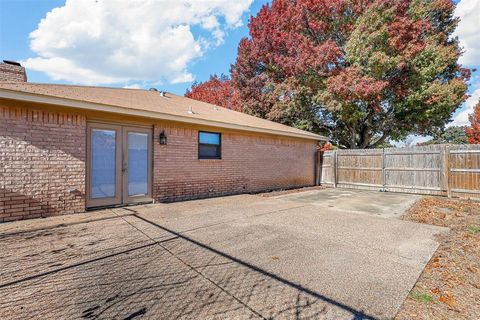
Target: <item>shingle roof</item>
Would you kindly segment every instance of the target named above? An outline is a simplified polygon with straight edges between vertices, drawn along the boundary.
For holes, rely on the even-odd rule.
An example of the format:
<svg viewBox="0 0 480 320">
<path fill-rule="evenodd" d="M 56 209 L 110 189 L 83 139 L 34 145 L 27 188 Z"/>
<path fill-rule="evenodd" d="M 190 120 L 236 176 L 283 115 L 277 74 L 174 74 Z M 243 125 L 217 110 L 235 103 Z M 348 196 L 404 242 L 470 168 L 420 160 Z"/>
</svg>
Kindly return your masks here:
<svg viewBox="0 0 480 320">
<path fill-rule="evenodd" d="M 30 94 L 35 96 L 65 99 L 72 101 L 84 102 L 93 104 L 110 106 L 122 108 L 115 111 L 121 114 L 124 109 L 125 113 L 137 111 L 149 112 L 153 117 L 162 119 L 164 115 L 174 116 L 181 121 L 193 123 L 200 123 L 211 122 L 213 126 L 224 127 L 237 127 L 241 130 L 270 132 L 288 136 L 293 136 L 319 140 L 327 140 L 327 138 L 305 131 L 231 110 L 170 93 L 166 93 L 164 97 L 157 91 L 132 89 L 67 85 L 9 82 L 0 82 L 0 97 L 6 97 L 3 93 L 10 92 Z"/>
</svg>

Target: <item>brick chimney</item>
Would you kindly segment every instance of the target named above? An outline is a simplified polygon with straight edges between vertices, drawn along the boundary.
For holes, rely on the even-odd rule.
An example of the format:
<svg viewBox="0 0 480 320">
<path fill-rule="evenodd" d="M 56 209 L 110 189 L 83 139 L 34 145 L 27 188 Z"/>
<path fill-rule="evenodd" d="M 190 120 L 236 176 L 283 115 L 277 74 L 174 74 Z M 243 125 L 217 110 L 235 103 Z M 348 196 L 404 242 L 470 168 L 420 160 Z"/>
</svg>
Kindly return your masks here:
<svg viewBox="0 0 480 320">
<path fill-rule="evenodd" d="M 3 60 L 3 63 L 0 63 L 0 81 L 19 82 L 27 82 L 27 77 L 25 68 L 21 66 L 21 64 L 17 62 L 13 61 Z"/>
</svg>

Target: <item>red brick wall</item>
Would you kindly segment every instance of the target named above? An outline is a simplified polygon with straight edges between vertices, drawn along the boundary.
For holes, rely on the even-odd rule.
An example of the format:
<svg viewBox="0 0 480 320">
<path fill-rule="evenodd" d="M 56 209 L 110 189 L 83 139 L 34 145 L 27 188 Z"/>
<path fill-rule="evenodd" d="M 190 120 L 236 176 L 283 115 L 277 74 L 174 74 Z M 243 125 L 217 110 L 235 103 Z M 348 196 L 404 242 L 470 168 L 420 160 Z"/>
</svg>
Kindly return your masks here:
<svg viewBox="0 0 480 320">
<path fill-rule="evenodd" d="M 220 131 L 222 135 L 222 160 L 198 160 L 198 129 L 182 127 L 164 123 L 157 123 L 154 128 L 154 159 L 153 194 L 155 199 L 161 201 L 173 201 L 240 193 L 261 191 L 282 188 L 309 186 L 314 184 L 314 155 L 316 147 L 315 141 L 284 138 L 266 135 L 259 135 Z M 167 145 L 159 145 L 158 140 L 158 134 L 164 129 L 168 140 Z"/>
<path fill-rule="evenodd" d="M 72 213 L 85 211 L 85 161 L 86 121 L 84 116 L 48 111 L 37 111 L 28 108 L 14 107 L 10 103 L 0 101 L 0 222 Z M 75 194 L 70 194 L 69 189 L 78 189 Z"/>
<path fill-rule="evenodd" d="M 243 133 L 219 129 L 222 134 L 222 160 L 198 160 L 198 128 L 164 122 L 154 125 L 154 149 L 153 196 L 158 201 L 173 201 L 284 188 L 306 186 L 314 184 L 314 156 L 316 145 L 314 141 L 278 137 L 267 135 Z M 0 222 L 81 212 L 85 210 L 86 117 L 81 115 L 34 109 L 0 100 Z M 158 136 L 161 130 L 165 130 L 168 138 L 168 144 L 163 146 L 158 143 Z M 79 191 L 70 193 L 71 188 Z"/>
<path fill-rule="evenodd" d="M 27 80 L 26 71 L 24 67 L 10 64 L 6 63 L 0 63 L 0 81 L 19 82 L 26 82 Z"/>
</svg>

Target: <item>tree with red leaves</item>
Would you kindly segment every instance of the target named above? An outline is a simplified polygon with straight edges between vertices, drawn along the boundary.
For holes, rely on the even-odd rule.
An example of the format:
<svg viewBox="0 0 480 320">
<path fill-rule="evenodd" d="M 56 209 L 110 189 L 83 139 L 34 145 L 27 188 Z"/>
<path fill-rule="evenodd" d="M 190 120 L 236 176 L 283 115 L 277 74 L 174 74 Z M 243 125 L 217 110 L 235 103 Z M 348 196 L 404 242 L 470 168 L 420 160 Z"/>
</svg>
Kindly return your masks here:
<svg viewBox="0 0 480 320">
<path fill-rule="evenodd" d="M 249 25 L 250 37 L 242 39 L 239 46 L 237 59 L 231 70 L 232 83 L 243 111 L 250 114 L 310 131 L 329 135 L 335 144 L 343 148 L 369 148 L 379 146 L 390 140 L 400 140 L 411 134 L 429 135 L 444 127 L 451 115 L 466 98 L 467 83 L 470 76 L 469 70 L 462 68 L 457 61 L 462 52 L 457 39 L 452 35 L 459 20 L 452 15 L 455 7 L 451 0 L 273 0 L 271 5 L 264 5 L 258 14 L 251 18 Z"/>
<path fill-rule="evenodd" d="M 468 142 L 471 144 L 480 144 L 480 100 L 475 107 L 474 112 L 470 115 L 469 119 L 471 124 L 466 130 L 466 133 L 468 138 Z"/>
<path fill-rule="evenodd" d="M 319 150 L 323 152 L 326 151 L 334 150 L 333 149 L 333 145 L 329 142 L 325 142 L 327 143 L 323 144 Z"/>
<path fill-rule="evenodd" d="M 236 110 L 238 109 L 235 104 L 235 97 L 236 99 L 235 91 L 232 85 L 231 81 L 227 76 L 223 74 L 219 77 L 215 74 L 210 76 L 210 79 L 207 81 L 198 83 L 194 83 L 191 88 L 185 94 L 186 97 L 205 102 L 210 103 L 227 108 Z"/>
</svg>

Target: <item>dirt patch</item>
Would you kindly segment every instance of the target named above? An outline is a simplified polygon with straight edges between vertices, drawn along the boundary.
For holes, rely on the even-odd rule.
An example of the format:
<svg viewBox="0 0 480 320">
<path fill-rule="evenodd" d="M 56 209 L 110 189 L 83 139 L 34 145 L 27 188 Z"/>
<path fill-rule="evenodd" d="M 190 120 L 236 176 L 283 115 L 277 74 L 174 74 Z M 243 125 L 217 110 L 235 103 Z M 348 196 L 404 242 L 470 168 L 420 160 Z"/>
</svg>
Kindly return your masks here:
<svg viewBox="0 0 480 320">
<path fill-rule="evenodd" d="M 271 197 L 283 195 L 296 193 L 306 191 L 317 190 L 324 189 L 327 187 L 321 186 L 311 186 L 313 187 L 308 187 L 289 189 L 274 190 L 272 191 L 259 193 L 258 195 L 264 197 Z"/>
<path fill-rule="evenodd" d="M 395 319 L 480 319 L 480 202 L 442 198 L 425 197 L 418 201 L 401 219 L 451 228 L 450 233 L 439 236 L 440 246 L 426 267 L 415 286 L 405 301 Z"/>
</svg>

